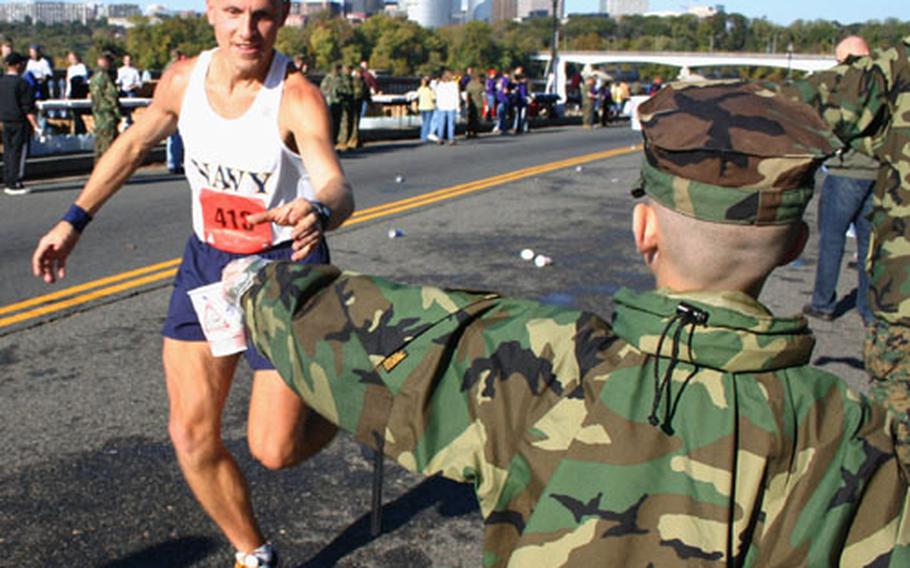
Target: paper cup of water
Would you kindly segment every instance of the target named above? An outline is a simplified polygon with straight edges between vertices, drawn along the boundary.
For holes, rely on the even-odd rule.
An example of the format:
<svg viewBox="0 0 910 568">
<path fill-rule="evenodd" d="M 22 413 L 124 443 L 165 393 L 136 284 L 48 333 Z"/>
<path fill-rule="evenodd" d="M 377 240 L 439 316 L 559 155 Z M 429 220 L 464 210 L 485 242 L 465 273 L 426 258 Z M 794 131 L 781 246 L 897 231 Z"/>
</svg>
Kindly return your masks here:
<svg viewBox="0 0 910 568">
<path fill-rule="evenodd" d="M 188 292 L 206 338 L 210 346 L 213 355 L 217 357 L 230 355 L 241 352 L 247 349 L 247 345 L 241 310 L 226 301 L 221 281 L 212 284 L 196 288 Z"/>
</svg>

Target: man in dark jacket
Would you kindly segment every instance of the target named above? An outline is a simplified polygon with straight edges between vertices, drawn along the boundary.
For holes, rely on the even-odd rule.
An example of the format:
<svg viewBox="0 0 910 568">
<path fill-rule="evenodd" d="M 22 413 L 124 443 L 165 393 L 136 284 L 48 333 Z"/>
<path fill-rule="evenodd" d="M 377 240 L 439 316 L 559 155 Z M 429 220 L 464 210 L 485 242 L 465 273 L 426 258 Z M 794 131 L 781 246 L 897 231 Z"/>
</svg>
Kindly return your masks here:
<svg viewBox="0 0 910 568">
<path fill-rule="evenodd" d="M 5 58 L 6 72 L 0 79 L 0 119 L 3 125 L 3 152 L 5 193 L 9 195 L 21 195 L 29 192 L 22 183 L 23 166 L 32 129 L 39 130 L 35 115 L 35 105 L 32 90 L 21 76 L 27 58 L 16 52 L 12 52 Z"/>
</svg>

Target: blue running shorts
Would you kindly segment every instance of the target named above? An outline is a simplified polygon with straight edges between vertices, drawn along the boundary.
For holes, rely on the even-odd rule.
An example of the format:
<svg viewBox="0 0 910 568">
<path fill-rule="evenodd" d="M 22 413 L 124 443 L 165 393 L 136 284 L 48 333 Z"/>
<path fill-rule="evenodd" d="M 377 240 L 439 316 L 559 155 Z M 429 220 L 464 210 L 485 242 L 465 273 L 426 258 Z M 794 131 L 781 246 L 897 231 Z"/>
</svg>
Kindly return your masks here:
<svg viewBox="0 0 910 568">
<path fill-rule="evenodd" d="M 231 261 L 248 255 L 224 252 L 201 241 L 194 234 L 188 239 L 181 264 L 175 278 L 167 315 L 162 332 L 162 336 L 183 341 L 205 341 L 205 337 L 187 291 L 221 280 L 222 269 Z M 272 364 L 251 345 L 243 353 L 253 370 L 274 370 Z M 272 260 L 289 260 L 292 254 L 291 241 L 287 241 L 257 255 Z M 304 264 L 328 264 L 330 260 L 328 248 L 324 239 L 316 249 L 300 262 Z"/>
</svg>

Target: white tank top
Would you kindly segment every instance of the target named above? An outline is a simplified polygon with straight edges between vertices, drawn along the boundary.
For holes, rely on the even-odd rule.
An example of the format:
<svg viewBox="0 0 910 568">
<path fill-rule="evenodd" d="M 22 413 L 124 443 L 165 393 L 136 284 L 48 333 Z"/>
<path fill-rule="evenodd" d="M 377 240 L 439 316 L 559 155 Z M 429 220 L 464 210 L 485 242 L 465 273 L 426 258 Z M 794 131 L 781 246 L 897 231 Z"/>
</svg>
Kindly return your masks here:
<svg viewBox="0 0 910 568">
<path fill-rule="evenodd" d="M 264 83 L 247 111 L 239 118 L 227 119 L 216 113 L 209 103 L 205 88 L 205 79 L 215 49 L 200 53 L 191 75 L 183 100 L 178 125 L 185 147 L 185 170 L 192 194 L 193 230 L 199 239 L 218 248 L 235 252 L 254 252 L 290 240 L 292 228 L 271 224 L 254 228 L 245 221 L 245 215 L 256 210 L 271 209 L 301 197 L 311 199 L 315 197 L 300 156 L 287 148 L 280 136 L 278 118 L 288 58 L 276 51 Z M 240 250 L 234 250 L 237 242 L 241 242 Z M 259 233 L 251 240 L 252 232 Z"/>
</svg>

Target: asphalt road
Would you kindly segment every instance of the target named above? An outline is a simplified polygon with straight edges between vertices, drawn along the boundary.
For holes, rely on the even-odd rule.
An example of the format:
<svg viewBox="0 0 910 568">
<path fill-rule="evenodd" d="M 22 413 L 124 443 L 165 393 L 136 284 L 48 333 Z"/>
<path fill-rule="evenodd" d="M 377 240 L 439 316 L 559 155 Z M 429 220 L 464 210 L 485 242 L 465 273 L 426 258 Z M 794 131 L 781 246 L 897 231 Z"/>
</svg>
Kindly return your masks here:
<svg viewBox="0 0 910 568">
<path fill-rule="evenodd" d="M 639 136 L 623 126 L 582 133 L 576 126 L 539 130 L 526 137 L 488 136 L 452 147 L 421 144 L 414 141 L 374 145 L 343 155 L 342 165 L 353 186 L 358 209 L 407 198 L 434 190 L 613 147 L 637 143 Z M 184 178 L 170 174 L 161 166 L 144 168 L 107 203 L 85 233 L 70 260 L 65 286 L 71 286 L 180 256 L 190 230 L 189 190 Z M 29 183 L 32 193 L 22 197 L 2 196 L 3 237 L 0 241 L 0 307 L 54 290 L 31 276 L 29 258 L 39 238 L 59 219 L 76 197 L 85 181 L 85 177 Z M 404 183 L 395 182 L 400 175 Z"/>
<path fill-rule="evenodd" d="M 73 566 L 138 567 L 230 566 L 231 549 L 194 502 L 179 473 L 166 433 L 166 400 L 161 374 L 159 333 L 169 291 L 162 287 L 120 297 L 62 318 L 0 336 L 0 452 L 0 566 Z M 637 177 L 638 156 L 630 154 L 504 183 L 476 193 L 342 229 L 329 240 L 336 265 L 407 281 L 496 290 L 610 315 L 610 295 L 621 286 L 646 289 L 652 282 L 634 250 L 628 229 L 632 202 L 627 190 Z M 251 374 L 244 368 L 237 378 L 225 416 L 224 437 L 248 475 L 256 508 L 265 532 L 279 545 L 288 566 L 480 566 L 482 524 L 470 488 L 435 479 L 425 480 L 387 464 L 384 533 L 374 540 L 369 534 L 370 465 L 356 445 L 343 434 L 325 452 L 301 466 L 282 472 L 268 472 L 251 460 L 245 444 L 245 412 Z M 636 139 L 624 129 L 587 131 L 561 128 L 521 138 L 487 138 L 450 148 L 390 144 L 343 160 L 355 187 L 360 208 L 548 161 L 629 144 Z M 75 279 L 90 279 L 178 255 L 186 234 L 186 191 L 179 182 L 151 171 L 144 173 L 105 210 L 80 243 L 84 264 L 74 263 Z M 4 208 L 3 298 L 22 299 L 37 289 L 15 273 L 40 230 L 28 224 L 52 221 L 74 196 L 75 184 L 61 184 L 8 203 L 20 213 L 8 217 Z M 816 327 L 819 342 L 813 360 L 862 388 L 860 322 L 854 311 Z M 813 238 L 802 260 L 776 272 L 761 297 L 776 313 L 795 313 L 811 293 L 816 246 Z M 539 269 L 518 257 L 524 247 L 552 256 L 554 265 Z M 855 278 L 845 270 L 840 287 L 845 294 L 855 286 Z M 400 228 L 405 236 L 389 240 L 388 228 Z M 402 185 L 393 180 L 398 173 L 406 177 Z"/>
</svg>

